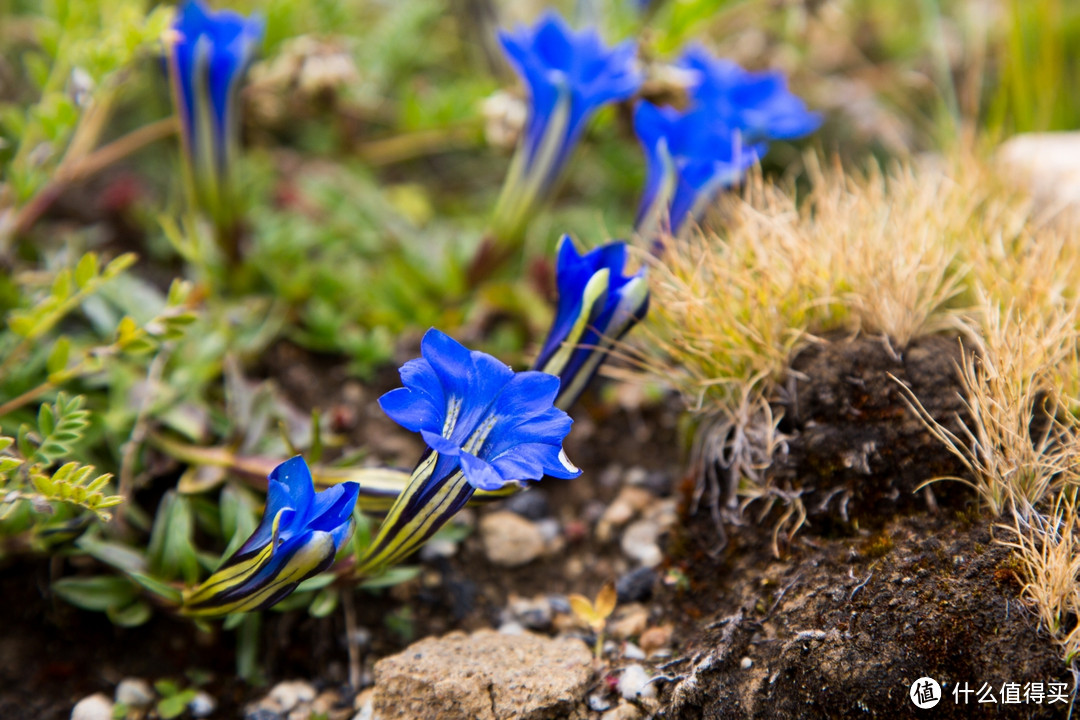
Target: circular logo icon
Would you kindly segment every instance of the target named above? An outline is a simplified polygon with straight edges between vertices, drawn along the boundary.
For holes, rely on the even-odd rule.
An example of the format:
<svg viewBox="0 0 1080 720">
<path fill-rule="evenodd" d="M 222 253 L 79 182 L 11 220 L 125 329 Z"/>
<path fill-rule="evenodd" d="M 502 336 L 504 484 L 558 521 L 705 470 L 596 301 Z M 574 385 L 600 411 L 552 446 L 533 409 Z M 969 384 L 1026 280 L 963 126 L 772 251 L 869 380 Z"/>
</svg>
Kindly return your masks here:
<svg viewBox="0 0 1080 720">
<path fill-rule="evenodd" d="M 942 695 L 941 687 L 937 681 L 929 677 L 922 677 L 915 681 L 911 686 L 909 692 L 910 699 L 915 706 L 921 709 L 933 708 L 940 702 Z"/>
</svg>

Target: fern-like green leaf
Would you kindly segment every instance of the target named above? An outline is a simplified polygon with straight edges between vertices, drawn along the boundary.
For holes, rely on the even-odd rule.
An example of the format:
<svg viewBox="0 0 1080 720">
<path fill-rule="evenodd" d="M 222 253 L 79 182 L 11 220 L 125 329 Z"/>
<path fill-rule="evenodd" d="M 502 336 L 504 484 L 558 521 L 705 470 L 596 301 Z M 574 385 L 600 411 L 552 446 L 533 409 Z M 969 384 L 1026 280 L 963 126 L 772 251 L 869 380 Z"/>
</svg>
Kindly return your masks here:
<svg viewBox="0 0 1080 720">
<path fill-rule="evenodd" d="M 31 482 L 41 498 L 53 502 L 62 502 L 78 506 L 95 513 L 104 522 L 112 518 L 106 510 L 121 503 L 123 497 L 116 495 L 108 495 L 102 492 L 112 475 L 108 474 L 95 475 L 93 466 L 80 464 L 76 462 L 68 462 L 51 474 L 38 471 L 31 473 Z"/>
<path fill-rule="evenodd" d="M 90 412 L 83 408 L 83 396 L 68 397 L 61 391 L 53 405 L 41 404 L 38 417 L 38 429 L 41 439 L 39 446 L 33 454 L 33 461 L 48 466 L 71 453 L 83 436 L 83 432 L 89 424 Z"/>
</svg>

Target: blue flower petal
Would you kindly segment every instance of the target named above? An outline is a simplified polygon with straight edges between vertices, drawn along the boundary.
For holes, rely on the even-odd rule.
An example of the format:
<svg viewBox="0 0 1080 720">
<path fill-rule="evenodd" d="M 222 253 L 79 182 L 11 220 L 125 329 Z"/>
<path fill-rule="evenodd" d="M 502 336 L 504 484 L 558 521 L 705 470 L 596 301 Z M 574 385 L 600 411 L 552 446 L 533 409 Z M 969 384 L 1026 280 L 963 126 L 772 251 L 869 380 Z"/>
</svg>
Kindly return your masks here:
<svg viewBox="0 0 1080 720">
<path fill-rule="evenodd" d="M 507 480 L 492 465 L 469 453 L 461 453 L 460 458 L 462 469 L 468 482 L 476 489 L 490 491 L 498 490 L 506 484 Z"/>
</svg>

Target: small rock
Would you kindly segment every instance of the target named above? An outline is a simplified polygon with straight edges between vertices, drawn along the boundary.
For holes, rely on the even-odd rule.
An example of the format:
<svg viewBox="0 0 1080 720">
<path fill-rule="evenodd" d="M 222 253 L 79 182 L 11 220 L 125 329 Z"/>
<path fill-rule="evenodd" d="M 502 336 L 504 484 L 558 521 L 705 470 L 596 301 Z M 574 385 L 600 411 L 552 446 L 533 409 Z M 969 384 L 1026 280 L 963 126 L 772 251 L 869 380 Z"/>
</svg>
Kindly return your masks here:
<svg viewBox="0 0 1080 720">
<path fill-rule="evenodd" d="M 648 473 L 642 485 L 658 497 L 664 497 L 668 496 L 672 493 L 673 485 L 673 480 L 672 476 L 669 472 L 659 471 L 653 471 Z"/>
<path fill-rule="evenodd" d="M 677 507 L 677 502 L 675 498 L 669 498 L 664 500 L 658 500 L 645 511 L 643 515 L 644 519 L 648 520 L 654 523 L 662 530 L 667 530 L 674 526 L 678 521 L 679 517 Z"/>
<path fill-rule="evenodd" d="M 156 696 L 154 691 L 148 682 L 140 678 L 125 678 L 117 685 L 114 695 L 115 702 L 126 706 L 131 709 L 144 709 L 149 707 L 154 703 Z"/>
<path fill-rule="evenodd" d="M 649 655 L 653 654 L 660 650 L 665 649 L 669 646 L 673 630 L 671 625 L 651 627 L 641 634 L 639 639 L 639 643 L 643 651 Z"/>
<path fill-rule="evenodd" d="M 295 681 L 282 681 L 272 688 L 266 699 L 271 706 L 282 712 L 286 713 L 303 703 L 310 703 L 316 696 L 315 688 L 310 683 L 300 680 Z"/>
<path fill-rule="evenodd" d="M 375 692 L 374 687 L 368 687 L 360 692 L 354 699 L 353 704 L 354 709 L 361 711 L 366 707 L 372 706 Z"/>
<path fill-rule="evenodd" d="M 612 708 L 612 702 L 608 700 L 605 693 L 597 692 L 588 696 L 587 703 L 589 709 L 595 712 L 602 712 Z"/>
<path fill-rule="evenodd" d="M 1080 206 L 1080 131 L 1019 134 L 1013 137 L 1002 145 L 998 151 L 998 159 L 1009 179 L 1026 187 L 1040 206 L 1051 210 Z"/>
<path fill-rule="evenodd" d="M 507 607 L 505 621 L 518 621 L 525 627 L 535 630 L 544 630 L 550 627 L 553 616 L 553 609 L 551 601 L 544 595 L 531 599 L 512 597 Z"/>
<path fill-rule="evenodd" d="M 635 604 L 622 607 L 611 626 L 612 635 L 620 640 L 639 636 L 647 629 L 648 617 L 648 611 L 640 605 Z"/>
<path fill-rule="evenodd" d="M 639 720 L 642 716 L 641 711 L 631 703 L 623 701 L 617 707 L 606 712 L 601 716 L 601 720 Z"/>
<path fill-rule="evenodd" d="M 625 699 L 632 699 L 640 697 L 653 697 L 656 692 L 655 687 L 649 683 L 651 677 L 642 665 L 635 664 L 625 667 L 621 674 L 617 686 L 619 692 Z"/>
<path fill-rule="evenodd" d="M 195 696 L 188 704 L 188 709 L 193 717 L 198 718 L 203 718 L 211 716 L 217 708 L 217 702 L 213 697 L 204 691 L 199 691 Z"/>
<path fill-rule="evenodd" d="M 313 715 L 322 715 L 326 716 L 330 715 L 331 711 L 341 703 L 341 698 L 340 694 L 332 690 L 326 690 L 319 694 L 314 700 L 311 705 L 311 711 Z"/>
<path fill-rule="evenodd" d="M 354 701 L 354 707 L 358 712 L 353 716 L 352 720 L 374 720 L 374 709 L 373 705 L 374 693 L 374 688 L 368 688 L 357 695 Z"/>
<path fill-rule="evenodd" d="M 523 625 L 515 621 L 511 621 L 502 624 L 498 627 L 498 631 L 500 634 L 511 635 L 523 635 L 526 631 Z"/>
<path fill-rule="evenodd" d="M 458 543 L 448 539 L 433 539 L 424 545 L 420 551 L 420 559 L 429 562 L 444 558 L 449 558 L 454 556 L 458 550 Z"/>
<path fill-rule="evenodd" d="M 615 499 L 606 509 L 600 519 L 597 528 L 597 537 L 601 542 L 605 542 L 611 538 L 614 529 L 623 526 L 655 501 L 655 497 L 646 488 L 630 486 L 623 488 Z"/>
<path fill-rule="evenodd" d="M 745 670 L 751 668 L 753 664 L 753 660 L 748 657 L 743 657 L 740 662 L 740 668 Z"/>
<path fill-rule="evenodd" d="M 75 705 L 71 713 L 70 720 L 111 720 L 113 709 L 113 703 L 107 696 L 102 693 L 96 693 L 81 700 Z"/>
<path fill-rule="evenodd" d="M 647 478 L 648 473 L 643 467 L 635 466 L 626 471 L 624 482 L 629 486 L 642 486 Z"/>
<path fill-rule="evenodd" d="M 480 523 L 480 531 L 486 555 L 493 564 L 509 567 L 515 567 L 529 563 L 544 554 L 545 544 L 543 534 L 536 524 L 514 513 L 507 511 L 497 511 L 484 516 Z"/>
<path fill-rule="evenodd" d="M 373 703 L 375 714 L 381 720 L 434 720 L 457 717 L 479 720 L 538 720 L 569 715 L 577 704 L 583 701 L 592 676 L 592 654 L 583 642 L 573 638 L 552 639 L 526 633 L 518 636 L 503 635 L 489 630 L 481 630 L 469 635 L 456 631 L 441 638 L 428 638 L 413 644 L 400 653 L 378 661 L 375 666 L 375 695 Z"/>
<path fill-rule="evenodd" d="M 657 578 L 656 572 L 651 567 L 641 567 L 623 575 L 616 582 L 616 588 L 618 603 L 622 604 L 629 603 L 644 602 L 651 598 Z"/>
<path fill-rule="evenodd" d="M 279 711 L 270 707 L 266 707 L 258 705 L 246 707 L 243 716 L 244 720 L 283 720 L 283 714 Z M 261 702 L 267 702 L 266 700 Z"/>
<path fill-rule="evenodd" d="M 639 520 L 628 526 L 622 537 L 621 548 L 624 554 L 646 567 L 653 567 L 661 563 L 663 557 L 658 542 L 661 530 L 658 525 L 648 520 Z"/>
<path fill-rule="evenodd" d="M 527 519 L 535 521 L 549 517 L 551 513 L 549 500 L 546 492 L 539 488 L 532 488 L 512 495 L 503 504 L 503 509 L 519 515 Z"/>
<path fill-rule="evenodd" d="M 643 660 L 647 657 L 644 651 L 637 645 L 630 642 L 626 642 L 623 647 L 623 658 L 630 660 Z"/>
</svg>

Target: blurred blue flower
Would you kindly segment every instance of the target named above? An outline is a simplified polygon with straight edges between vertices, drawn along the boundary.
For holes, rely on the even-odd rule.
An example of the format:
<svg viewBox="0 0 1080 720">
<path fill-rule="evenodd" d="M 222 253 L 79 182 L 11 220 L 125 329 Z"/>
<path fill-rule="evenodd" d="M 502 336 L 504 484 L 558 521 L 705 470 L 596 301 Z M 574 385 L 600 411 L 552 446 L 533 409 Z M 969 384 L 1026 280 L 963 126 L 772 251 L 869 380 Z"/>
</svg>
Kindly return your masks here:
<svg viewBox="0 0 1080 720">
<path fill-rule="evenodd" d="M 695 76 L 696 80 L 690 91 L 690 107 L 685 111 L 657 107 L 643 101 L 636 109 L 634 119 L 635 131 L 645 148 L 647 167 L 646 182 L 636 221 L 638 232 L 649 237 L 667 219 L 672 234 L 678 235 L 688 218 L 697 219 L 719 190 L 737 183 L 748 168 L 767 152 L 767 141 L 793 139 L 811 133 L 821 125 L 821 115 L 808 110 L 804 102 L 788 90 L 786 80 L 781 72 L 749 72 L 733 62 L 715 57 L 702 47 L 690 47 L 676 65 Z"/>
<path fill-rule="evenodd" d="M 215 616 L 261 609 L 271 606 L 291 593 L 300 582 L 328 568 L 353 530 L 352 516 L 359 488 L 356 482 L 345 482 L 316 493 L 309 468 L 302 457 L 298 456 L 279 464 L 269 475 L 267 500 L 261 522 L 247 541 L 200 586 L 185 594 L 182 612 L 192 616 Z"/>
<path fill-rule="evenodd" d="M 635 224 L 638 232 L 647 237 L 653 236 L 662 223 L 670 221 L 670 233 L 678 236 L 688 218 L 696 219 L 719 190 L 737 183 L 747 169 L 765 153 L 767 146 L 763 143 L 744 146 L 741 134 L 725 124 L 707 107 L 698 106 L 686 112 L 641 102 L 634 112 L 634 129 L 646 152 L 646 180 Z"/>
<path fill-rule="evenodd" d="M 533 27 L 500 32 L 499 38 L 510 62 L 527 86 L 530 104 L 523 135 L 506 180 L 495 215 L 494 232 L 501 239 L 516 241 L 529 217 L 554 184 L 590 118 L 603 105 L 628 98 L 636 92 L 641 82 L 635 59 L 636 46 L 630 41 L 609 49 L 593 27 L 574 32 L 558 14 L 548 10 Z"/>
<path fill-rule="evenodd" d="M 378 401 L 388 416 L 407 429 L 419 432 L 447 469 L 459 464 L 469 485 L 482 490 L 496 490 L 510 482 L 544 477 L 573 478 L 580 474 L 562 451 L 562 442 L 573 422 L 566 413 L 552 405 L 559 388 L 559 378 L 542 372 L 528 371 L 517 373 L 488 354 L 469 350 L 438 330 L 430 329 L 421 342 L 422 357 L 408 362 L 399 370 L 404 387 L 386 393 Z"/>
<path fill-rule="evenodd" d="M 631 275 L 623 275 L 627 257 L 626 243 L 614 242 L 580 256 L 569 236 L 563 236 L 559 245 L 556 272 L 558 303 L 555 319 L 534 365 L 535 369 L 558 376 L 561 382 L 555 404 L 562 409 L 568 409 L 581 394 L 615 343 L 646 314 L 650 300 L 644 268 Z"/>
<path fill-rule="evenodd" d="M 262 17 L 247 18 L 233 11 L 210 12 L 199 0 L 187 0 L 180 9 L 173 26 L 169 63 L 175 101 L 181 118 L 182 136 L 197 198 L 205 210 L 217 221 L 220 214 L 231 212 L 231 202 L 227 196 L 230 166 L 238 143 L 239 124 L 237 95 L 243 76 L 254 57 L 262 38 L 264 23 Z"/>
<path fill-rule="evenodd" d="M 710 109 L 718 121 L 742 133 L 745 142 L 752 143 L 762 141 L 795 139 L 814 132 L 822 123 L 822 116 L 807 109 L 805 102 L 788 90 L 786 78 L 781 71 L 750 72 L 730 60 L 718 58 L 702 47 L 694 46 L 685 51 L 677 66 L 699 74 L 699 81 L 691 94 L 696 104 Z"/>
</svg>

